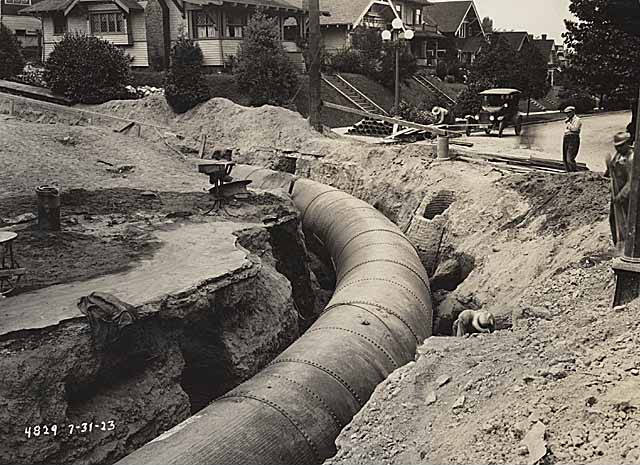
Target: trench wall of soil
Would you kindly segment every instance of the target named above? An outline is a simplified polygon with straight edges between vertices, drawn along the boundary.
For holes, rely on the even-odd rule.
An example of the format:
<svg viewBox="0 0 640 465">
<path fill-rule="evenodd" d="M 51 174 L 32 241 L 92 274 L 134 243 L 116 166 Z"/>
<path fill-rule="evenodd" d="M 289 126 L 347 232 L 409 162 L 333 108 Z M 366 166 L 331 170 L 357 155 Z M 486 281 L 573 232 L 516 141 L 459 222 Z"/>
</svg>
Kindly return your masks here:
<svg viewBox="0 0 640 465">
<path fill-rule="evenodd" d="M 238 244 L 249 252 L 251 266 L 217 281 L 203 283 L 178 296 L 169 296 L 152 308 L 143 306 L 140 319 L 107 351 L 94 348 L 91 329 L 86 318 L 75 318 L 44 329 L 17 331 L 0 337 L 0 464 L 28 464 L 63 463 L 110 464 L 182 421 L 260 370 L 294 341 L 315 316 L 316 306 L 323 307 L 327 290 L 322 288 L 318 280 L 330 281 L 331 271 L 308 254 L 296 213 L 289 212 L 262 225 L 237 232 Z M 103 425 L 88 432 L 83 424 Z M 38 437 L 34 435 L 34 425 L 40 425 Z M 30 426 L 31 438 L 25 434 L 25 428 Z M 37 312 L 47 312 L 46 308 L 33 308 Z"/>
</svg>

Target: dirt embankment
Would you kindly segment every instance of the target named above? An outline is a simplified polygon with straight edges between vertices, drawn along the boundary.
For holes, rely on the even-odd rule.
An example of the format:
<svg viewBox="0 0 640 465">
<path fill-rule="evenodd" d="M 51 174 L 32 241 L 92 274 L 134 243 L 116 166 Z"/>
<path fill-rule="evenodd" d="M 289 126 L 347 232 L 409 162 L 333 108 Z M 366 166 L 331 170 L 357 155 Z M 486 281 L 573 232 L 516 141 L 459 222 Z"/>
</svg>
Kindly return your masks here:
<svg viewBox="0 0 640 465">
<path fill-rule="evenodd" d="M 93 127 L 72 127 L 62 124 L 36 124 L 14 119 L 0 120 L 0 167 L 4 181 L 0 191 L 0 214 L 4 227 L 19 216 L 35 212 L 34 186 L 51 182 L 61 187 L 62 232 L 39 233 L 35 228 L 33 217 L 10 227 L 19 233 L 14 251 L 28 271 L 22 291 L 46 287 L 58 282 L 80 281 L 139 265 L 140 260 L 152 259 L 161 246 L 153 232 L 180 224 L 205 223 L 215 230 L 218 223 L 238 223 L 238 244 L 250 253 L 250 266 L 220 280 L 208 280 L 180 294 L 157 300 L 158 307 L 143 306 L 141 318 L 109 350 L 98 350 L 93 343 L 91 330 L 85 318 L 75 318 L 45 329 L 19 331 L 0 336 L 0 463 L 111 463 L 165 431 L 262 368 L 293 341 L 317 309 L 321 307 L 327 291 L 318 284 L 332 274 L 307 255 L 296 212 L 289 200 L 275 193 L 253 193 L 246 198 L 227 202 L 224 207 L 205 215 L 213 206 L 206 177 L 196 172 L 195 160 L 186 158 L 159 142 L 151 142 Z M 70 431 L 69 425 L 96 424 L 115 422 L 104 431 Z M 11 296 L 1 302 L 3 311 L 11 306 Z M 53 438 L 50 427 L 58 424 L 58 434 Z M 45 436 L 41 425 L 49 425 L 49 434 Z M 34 426 L 40 425 L 39 437 L 34 435 Z M 110 169 L 122 166 L 130 166 L 125 171 Z M 24 431 L 31 425 L 30 438 Z M 325 295 L 316 301 L 316 292 Z M 30 295 L 22 292 L 15 299 Z"/>
<path fill-rule="evenodd" d="M 613 255 L 607 223 L 608 185 L 598 174 L 555 175 L 547 174 L 516 175 L 481 163 L 457 162 L 434 163 L 432 150 L 422 146 L 388 147 L 357 145 L 350 141 L 320 139 L 315 134 L 300 143 L 299 151 L 321 151 L 321 159 L 304 158 L 296 162 L 296 173 L 340 188 L 372 203 L 406 230 L 420 248 L 439 252 L 424 255 L 433 262 L 439 332 L 447 334 L 456 315 L 465 308 L 484 308 L 497 314 L 500 331 L 489 336 L 460 339 L 434 338 L 427 340 L 416 363 L 401 369 L 378 389 L 368 404 L 339 438 L 340 452 L 330 463 L 535 463 L 534 453 L 542 449 L 543 462 L 637 463 L 639 451 L 632 439 L 638 428 L 637 374 L 640 357 L 634 347 L 633 308 L 615 314 L 608 310 L 613 284 L 610 268 Z M 251 153 L 249 144 L 239 151 L 240 157 L 268 167 L 277 163 L 277 153 L 257 150 Z M 434 211 L 432 203 L 442 193 L 453 193 L 450 204 Z"/>
</svg>

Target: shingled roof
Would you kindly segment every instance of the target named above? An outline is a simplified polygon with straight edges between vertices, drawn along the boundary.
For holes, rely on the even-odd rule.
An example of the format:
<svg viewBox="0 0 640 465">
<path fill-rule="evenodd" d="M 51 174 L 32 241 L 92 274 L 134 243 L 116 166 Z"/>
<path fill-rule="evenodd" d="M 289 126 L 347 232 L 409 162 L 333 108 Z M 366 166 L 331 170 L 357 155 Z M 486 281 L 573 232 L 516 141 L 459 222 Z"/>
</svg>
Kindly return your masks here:
<svg viewBox="0 0 640 465">
<path fill-rule="evenodd" d="M 302 0 L 239 0 L 235 1 L 219 0 L 196 0 L 188 3 L 201 4 L 220 4 L 227 3 L 236 5 L 237 4 L 251 6 L 261 6 L 298 11 L 302 11 Z M 72 4 L 74 0 L 42 0 L 42 1 L 19 12 L 27 14 L 58 11 L 64 11 Z M 131 10 L 143 10 L 143 7 L 135 0 L 116 0 Z"/>
<path fill-rule="evenodd" d="M 76 0 L 43 0 L 29 7 L 20 10 L 19 14 L 29 14 L 59 11 L 64 11 Z M 136 0 L 118 0 L 118 2 L 125 6 L 130 10 L 135 11 L 135 10 L 142 11 L 145 10 Z"/>
<path fill-rule="evenodd" d="M 437 24 L 440 31 L 444 33 L 455 33 L 464 19 L 468 10 L 472 4 L 472 0 L 465 0 L 463 1 L 451 1 L 435 3 L 430 3 L 424 8 L 425 16 L 427 16 Z"/>
<path fill-rule="evenodd" d="M 502 37 L 506 39 L 509 44 L 515 51 L 519 51 L 522 46 L 523 42 L 527 39 L 528 33 L 524 31 L 508 31 L 504 32 L 496 32 L 493 34 L 498 34 Z"/>
<path fill-rule="evenodd" d="M 547 39 L 545 40 L 541 39 L 537 39 L 532 41 L 534 45 L 538 50 L 546 61 L 549 62 L 550 60 L 554 61 L 552 55 L 555 45 L 555 41 L 551 39 Z"/>
<path fill-rule="evenodd" d="M 346 25 L 355 23 L 361 17 L 365 11 L 371 4 L 371 0 L 320 0 L 320 9 L 329 13 L 329 17 L 321 17 L 321 25 Z M 425 6 L 430 4 L 429 0 L 413 0 L 413 3 L 420 5 Z M 295 0 L 289 0 L 290 2 Z"/>
</svg>

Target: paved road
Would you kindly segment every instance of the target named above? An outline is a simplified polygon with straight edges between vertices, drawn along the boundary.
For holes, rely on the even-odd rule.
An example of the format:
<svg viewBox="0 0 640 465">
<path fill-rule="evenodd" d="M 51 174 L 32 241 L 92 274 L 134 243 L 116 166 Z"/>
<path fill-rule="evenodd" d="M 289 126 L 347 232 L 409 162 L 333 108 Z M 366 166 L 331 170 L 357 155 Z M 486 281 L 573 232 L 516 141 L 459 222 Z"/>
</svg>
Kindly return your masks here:
<svg viewBox="0 0 640 465">
<path fill-rule="evenodd" d="M 527 157 L 532 156 L 562 160 L 562 139 L 564 131 L 564 124 L 559 122 L 527 126 L 521 137 L 515 137 L 512 128 L 506 129 L 504 138 L 500 139 L 496 136 L 485 136 L 484 133 L 471 135 L 468 140 L 474 143 L 473 151 L 496 153 Z M 585 163 L 592 171 L 604 171 L 604 158 L 606 154 L 613 151 L 612 138 L 615 133 L 625 129 L 631 118 L 631 112 L 618 112 L 610 114 L 584 117 L 582 133 L 581 146 L 577 161 Z"/>
</svg>

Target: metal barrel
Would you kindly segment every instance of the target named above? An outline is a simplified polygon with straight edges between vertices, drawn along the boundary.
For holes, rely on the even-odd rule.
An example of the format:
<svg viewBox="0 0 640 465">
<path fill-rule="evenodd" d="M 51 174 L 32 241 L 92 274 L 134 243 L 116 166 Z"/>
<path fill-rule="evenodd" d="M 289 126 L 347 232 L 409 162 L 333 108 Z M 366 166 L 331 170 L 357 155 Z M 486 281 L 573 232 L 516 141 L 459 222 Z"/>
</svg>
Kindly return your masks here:
<svg viewBox="0 0 640 465">
<path fill-rule="evenodd" d="M 43 185 L 36 188 L 38 219 L 38 229 L 46 231 L 60 231 L 60 201 L 59 190 L 55 187 Z"/>
<path fill-rule="evenodd" d="M 397 368 L 414 359 L 416 347 L 432 332 L 432 303 L 427 275 L 414 248 L 394 224 L 371 206 L 337 189 L 316 182 L 262 169 L 239 167 L 234 173 L 244 175 L 254 181 L 253 186 L 288 189 L 300 213 L 305 233 L 312 234 L 327 247 L 336 267 L 337 280 L 336 289 L 323 314 L 301 337 L 258 374 L 215 401 L 195 415 L 121 460 L 117 464 L 267 464 L 319 464 L 336 453 L 335 440 L 341 430 L 367 401 L 378 384 Z"/>
</svg>

